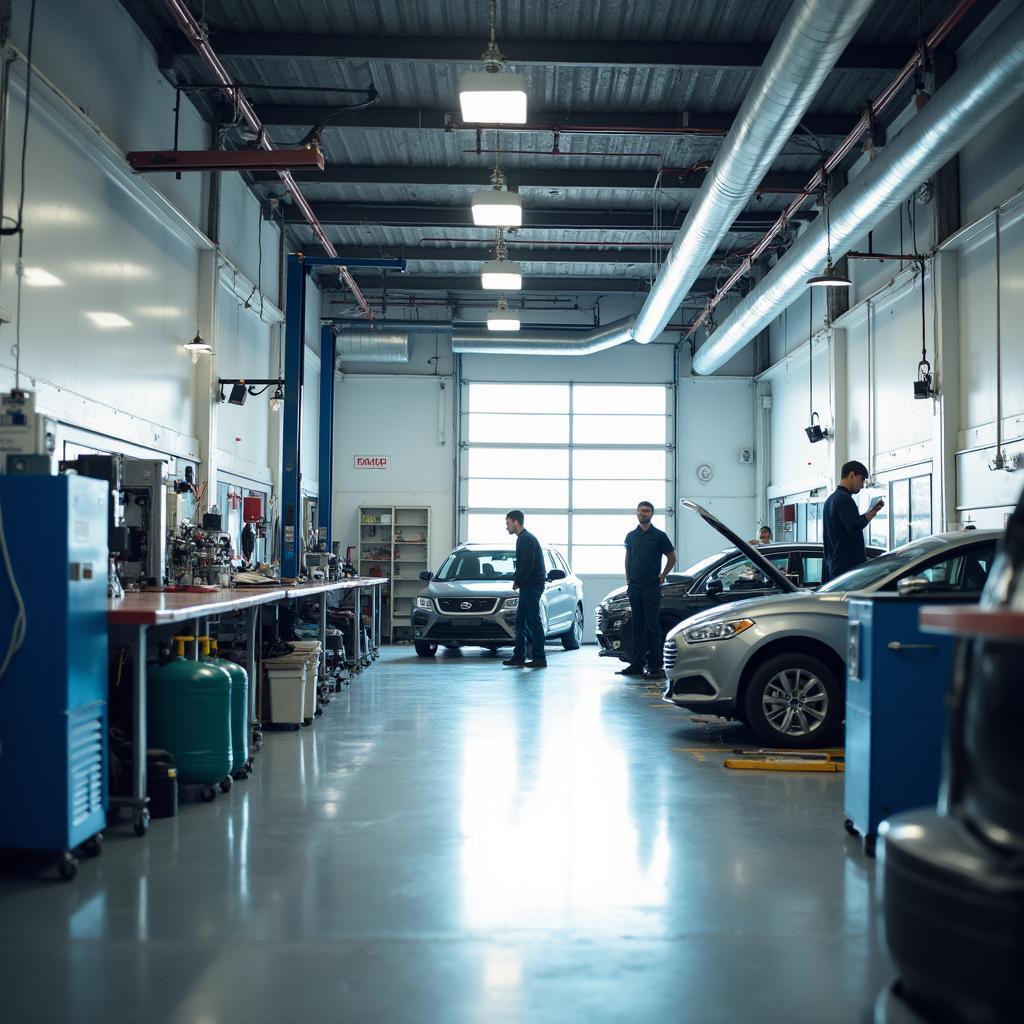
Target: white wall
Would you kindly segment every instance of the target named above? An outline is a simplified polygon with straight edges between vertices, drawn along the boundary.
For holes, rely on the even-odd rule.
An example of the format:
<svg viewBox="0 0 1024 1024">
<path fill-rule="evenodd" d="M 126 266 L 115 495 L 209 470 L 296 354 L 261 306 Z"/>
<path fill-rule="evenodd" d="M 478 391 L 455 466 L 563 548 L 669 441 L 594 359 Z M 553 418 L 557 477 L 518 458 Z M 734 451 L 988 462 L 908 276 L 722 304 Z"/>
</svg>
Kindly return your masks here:
<svg viewBox="0 0 1024 1024">
<path fill-rule="evenodd" d="M 454 544 L 453 527 L 453 417 L 451 377 L 345 375 L 336 377 L 334 450 L 334 537 L 344 545 L 358 543 L 358 509 L 360 505 L 409 505 L 431 507 L 430 565 L 435 569 Z M 385 470 L 354 469 L 355 455 L 388 456 L 391 466 Z M 443 437 L 438 428 L 439 417 L 445 428 Z"/>
</svg>

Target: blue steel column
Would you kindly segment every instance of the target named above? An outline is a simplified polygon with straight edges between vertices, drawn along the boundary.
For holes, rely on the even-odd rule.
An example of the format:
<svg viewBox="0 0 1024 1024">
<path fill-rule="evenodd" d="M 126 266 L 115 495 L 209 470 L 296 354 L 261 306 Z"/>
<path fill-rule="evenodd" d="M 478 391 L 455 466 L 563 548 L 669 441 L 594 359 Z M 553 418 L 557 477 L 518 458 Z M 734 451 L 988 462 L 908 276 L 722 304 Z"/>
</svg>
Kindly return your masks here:
<svg viewBox="0 0 1024 1024">
<path fill-rule="evenodd" d="M 335 328 L 325 323 L 321 328 L 320 347 L 319 462 L 319 497 L 318 510 L 319 536 L 325 542 L 326 550 L 330 551 L 333 538 L 332 505 L 333 493 L 333 442 L 336 340 Z"/>
<path fill-rule="evenodd" d="M 281 527 L 281 579 L 293 579 L 298 577 L 301 523 L 301 471 L 300 454 L 302 409 L 301 411 L 305 307 L 306 269 L 301 255 L 292 254 L 288 255 L 285 321 L 285 357 L 284 361 L 285 395 L 283 426 L 280 523 Z"/>
</svg>

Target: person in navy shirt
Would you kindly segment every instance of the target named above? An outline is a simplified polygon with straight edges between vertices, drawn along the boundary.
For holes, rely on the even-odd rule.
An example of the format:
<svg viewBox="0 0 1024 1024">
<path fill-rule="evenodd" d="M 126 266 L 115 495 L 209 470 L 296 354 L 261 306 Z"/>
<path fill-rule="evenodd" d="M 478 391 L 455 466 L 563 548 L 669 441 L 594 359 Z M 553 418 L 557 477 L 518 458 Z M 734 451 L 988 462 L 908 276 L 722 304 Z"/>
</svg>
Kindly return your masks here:
<svg viewBox="0 0 1024 1024">
<path fill-rule="evenodd" d="M 519 509 L 509 511 L 506 517 L 506 528 L 509 534 L 516 536 L 516 566 L 512 588 L 518 592 L 519 598 L 515 624 L 515 643 L 511 657 L 502 663 L 507 667 L 547 668 L 543 626 L 540 613 L 540 606 L 546 579 L 542 549 L 536 537 L 524 528 L 524 513 Z M 525 659 L 528 640 L 532 656 L 530 660 Z"/>
<path fill-rule="evenodd" d="M 867 558 L 863 531 L 884 505 L 884 501 L 878 500 L 866 513 L 860 514 L 853 496 L 861 491 L 868 475 L 868 469 L 861 463 L 855 460 L 845 463 L 841 471 L 841 478 L 835 490 L 824 503 L 822 522 L 823 528 L 823 566 L 822 583 L 827 582 L 865 562 Z"/>
<path fill-rule="evenodd" d="M 663 679 L 662 658 L 662 642 L 659 615 L 661 599 L 661 585 L 676 563 L 675 549 L 667 535 L 650 523 L 655 509 L 650 502 L 643 501 L 638 504 L 636 512 L 638 527 L 625 536 L 625 571 L 632 622 L 632 649 L 628 665 L 617 674 L 639 676 L 651 679 Z M 662 567 L 663 556 L 666 560 Z"/>
</svg>

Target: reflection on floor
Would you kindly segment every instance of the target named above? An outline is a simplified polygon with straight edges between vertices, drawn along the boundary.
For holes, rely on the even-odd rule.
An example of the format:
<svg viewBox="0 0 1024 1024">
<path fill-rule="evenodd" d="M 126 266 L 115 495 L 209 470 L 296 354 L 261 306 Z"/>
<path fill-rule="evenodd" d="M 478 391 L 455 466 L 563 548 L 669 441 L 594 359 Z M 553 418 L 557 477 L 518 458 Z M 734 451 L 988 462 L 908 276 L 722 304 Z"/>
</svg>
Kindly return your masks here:
<svg viewBox="0 0 1024 1024">
<path fill-rule="evenodd" d="M 620 678 L 592 646 L 572 653 L 550 649 L 548 670 L 505 669 L 484 651 L 448 652 L 424 660 L 405 647 L 390 649 L 307 730 L 269 734 L 253 777 L 210 805 L 190 802 L 140 840 L 125 826 L 109 829 L 103 857 L 84 863 L 74 883 L 0 878 L 0 1019 L 13 1022 L 114 1021 L 213 1024 L 272 1021 L 449 1022 L 635 1021 L 650 1018 L 712 1022 L 859 1022 L 891 970 L 876 936 L 874 867 L 842 829 L 842 775 L 730 772 L 721 766 L 725 752 L 755 742 L 742 727 L 682 714 L 661 702 L 655 685 Z"/>
</svg>

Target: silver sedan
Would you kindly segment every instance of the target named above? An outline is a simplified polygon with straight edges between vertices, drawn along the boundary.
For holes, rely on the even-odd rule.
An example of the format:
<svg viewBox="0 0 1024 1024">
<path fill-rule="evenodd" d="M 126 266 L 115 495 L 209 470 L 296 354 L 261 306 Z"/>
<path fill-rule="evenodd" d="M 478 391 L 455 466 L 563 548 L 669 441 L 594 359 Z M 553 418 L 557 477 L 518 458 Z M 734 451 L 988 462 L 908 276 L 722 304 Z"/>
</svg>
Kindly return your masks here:
<svg viewBox="0 0 1024 1024">
<path fill-rule="evenodd" d="M 898 585 L 915 592 L 979 595 L 995 555 L 1000 531 L 970 531 L 929 536 L 903 546 L 846 573 L 814 592 L 800 592 L 727 604 L 684 620 L 669 632 L 664 647 L 664 665 L 667 679 L 663 699 L 683 708 L 745 721 L 767 746 L 810 747 L 824 741 L 843 720 L 845 708 L 845 654 L 847 639 L 847 600 L 848 594 L 896 591 Z"/>
</svg>

